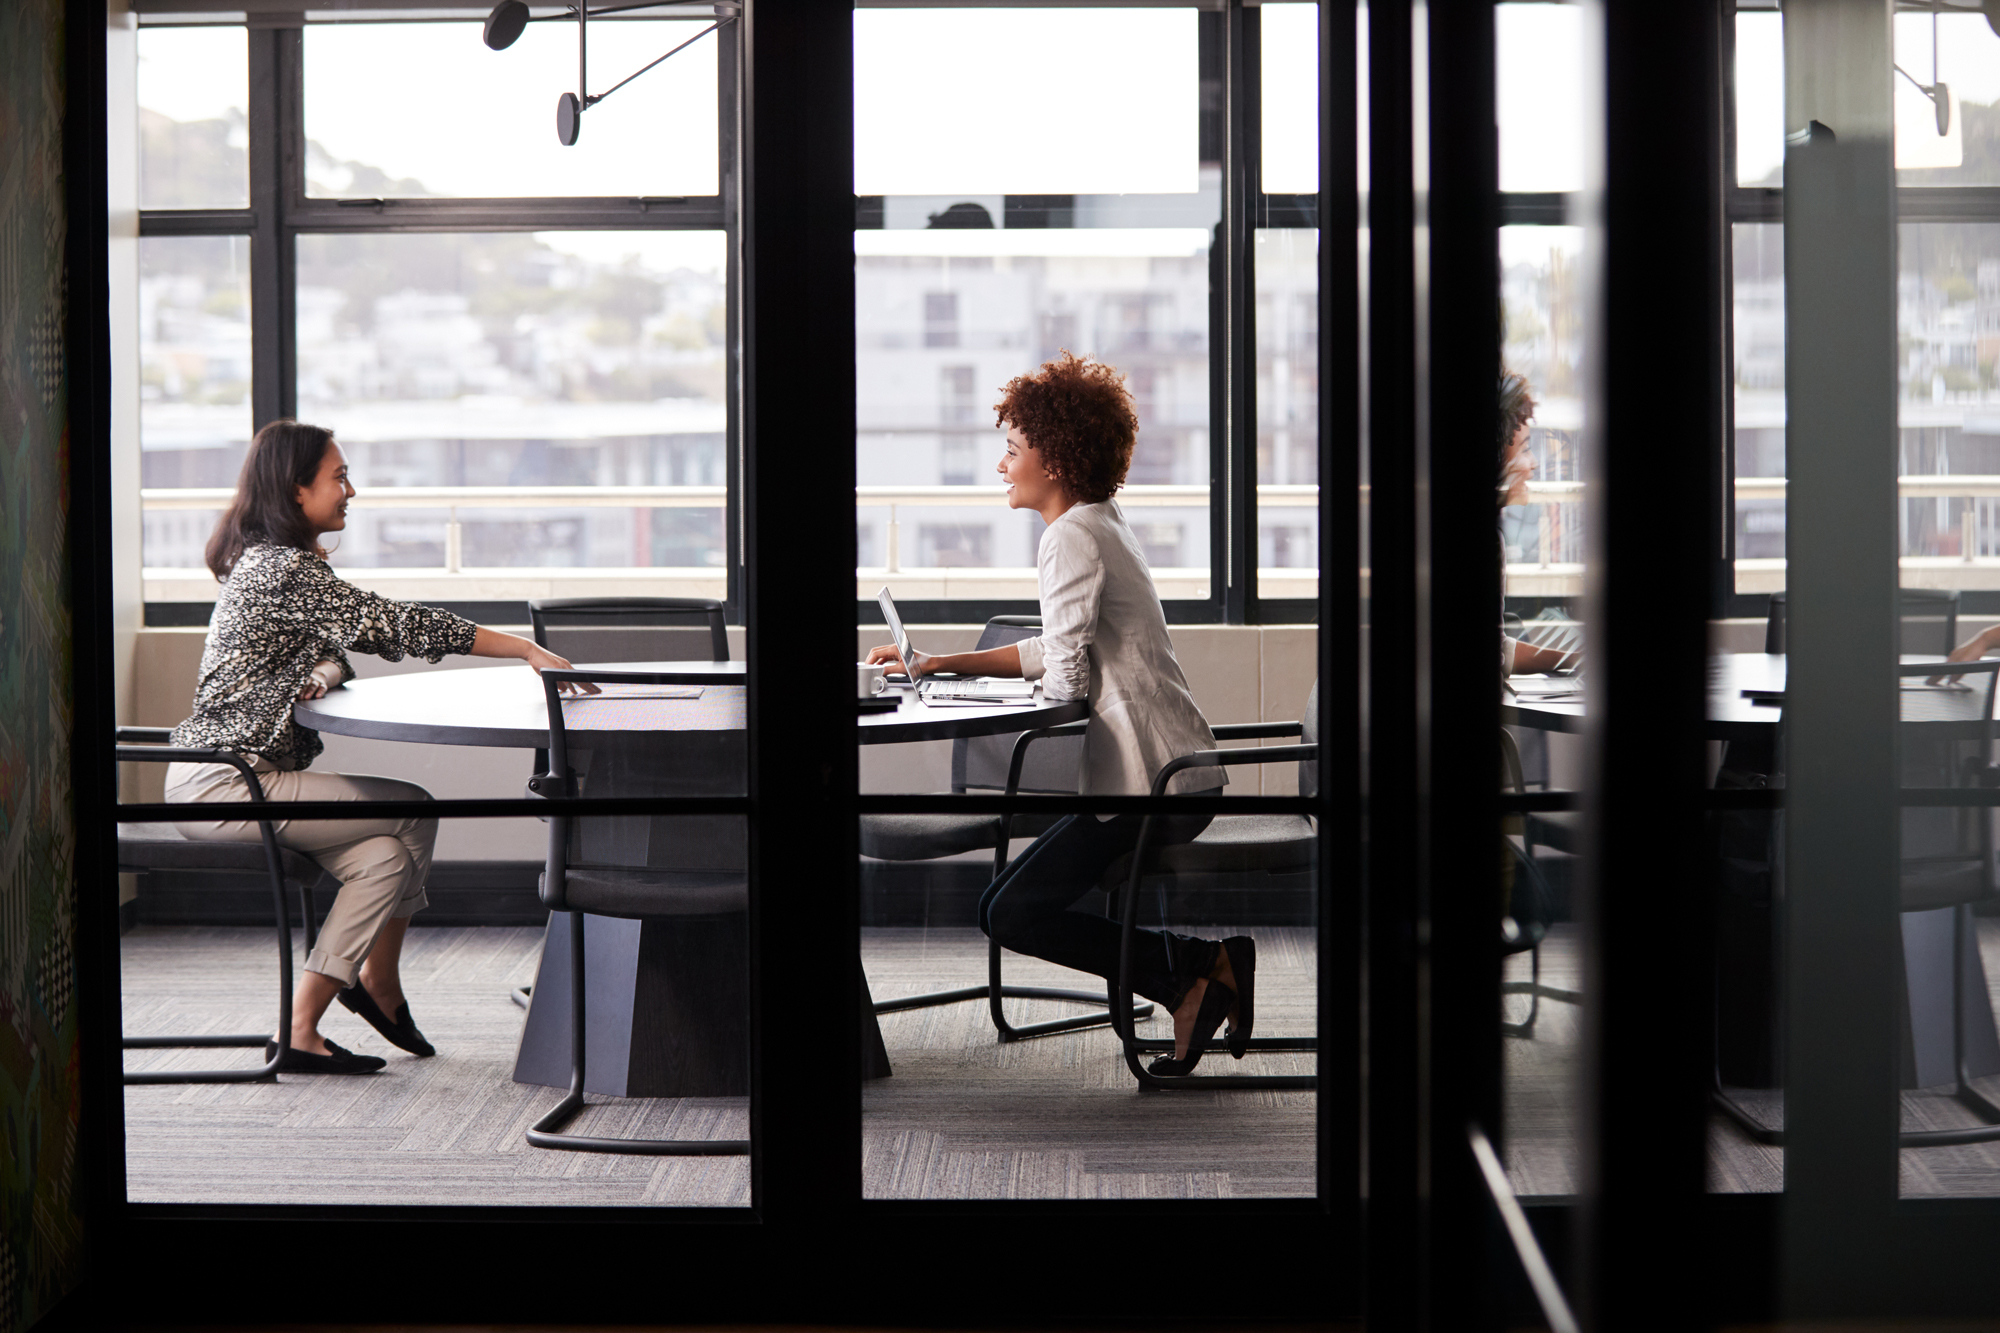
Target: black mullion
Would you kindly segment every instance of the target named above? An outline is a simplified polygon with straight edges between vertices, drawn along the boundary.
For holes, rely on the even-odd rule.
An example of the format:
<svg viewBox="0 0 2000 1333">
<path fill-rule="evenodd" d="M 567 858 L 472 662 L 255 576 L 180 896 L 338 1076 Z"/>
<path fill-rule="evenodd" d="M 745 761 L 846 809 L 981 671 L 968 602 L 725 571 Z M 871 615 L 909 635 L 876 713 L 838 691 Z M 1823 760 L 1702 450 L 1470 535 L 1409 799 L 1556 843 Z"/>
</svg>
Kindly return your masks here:
<svg viewBox="0 0 2000 1333">
<path fill-rule="evenodd" d="M 1228 13 L 1203 10 L 1198 16 L 1198 60 L 1201 73 L 1199 142 L 1203 161 L 1220 161 L 1224 199 L 1209 252 L 1208 349 L 1209 361 L 1209 434 L 1208 449 L 1210 597 L 1202 604 L 1210 621 L 1226 621 L 1229 580 L 1229 399 L 1228 240 L 1229 146 Z"/>
<path fill-rule="evenodd" d="M 80 1288 L 104 1287 L 103 1270 L 120 1246 L 119 1212 L 126 1195 L 125 1118 L 117 1040 L 104 1037 L 121 1031 L 120 945 L 114 884 L 118 866 L 113 825 L 101 815 L 118 800 L 118 771 L 111 759 L 116 718 L 111 408 L 112 398 L 107 161 L 107 40 L 104 8 L 84 0 L 64 0 L 62 74 L 67 101 L 62 125 L 65 318 L 64 376 L 70 437 L 67 461 L 71 501 L 66 524 L 69 605 L 74 635 L 69 686 L 73 705 L 67 753 L 53 759 L 69 776 L 68 808 L 74 821 L 73 887 L 76 1000 L 80 1111 L 75 1152 L 78 1212 L 92 1220 Z M 82 1290 L 63 1303 L 75 1320 Z"/>
<path fill-rule="evenodd" d="M 826 1242 L 855 1211 L 861 1192 L 861 1082 L 864 981 L 859 962 L 857 756 L 851 688 L 856 404 L 853 151 L 852 8 L 803 0 L 757 0 L 739 25 L 745 54 L 740 89 L 748 154 L 740 189 L 744 246 L 744 503 L 751 793 L 767 816 L 750 821 L 753 1201 L 773 1238 L 770 1272 L 786 1272 L 796 1293 L 839 1291 L 852 1270 L 846 1246 Z M 798 1042 L 801 998 L 819 1007 L 805 1043 Z M 816 440 L 842 441 L 842 447 L 811 447 Z"/>
<path fill-rule="evenodd" d="M 1227 440 L 1227 579 L 1224 604 L 1225 623 L 1246 624 L 1255 597 L 1256 447 L 1254 243 L 1254 210 L 1261 193 L 1258 182 L 1260 73 L 1258 44 L 1260 13 L 1236 0 L 1231 0 L 1226 13 L 1226 102 L 1228 122 L 1224 164 L 1223 223 L 1225 238 L 1228 433 Z"/>
<path fill-rule="evenodd" d="M 284 140 L 289 120 L 286 103 L 297 91 L 296 80 L 286 79 L 288 62 L 295 71 L 300 29 L 252 28 L 247 32 L 249 73 L 249 176 L 252 220 L 251 289 L 253 429 L 291 415 L 295 409 L 293 239 L 284 226 L 286 186 Z"/>
<path fill-rule="evenodd" d="M 1318 766 L 1321 801 L 1315 912 L 1320 956 L 1317 1004 L 1323 1071 L 1362 1070 L 1362 994 L 1355 978 L 1365 975 L 1363 898 L 1352 886 L 1364 883 L 1363 839 L 1360 746 L 1333 739 L 1362 734 L 1362 608 L 1356 568 L 1362 548 L 1360 505 L 1362 368 L 1358 250 L 1356 28 L 1354 7 L 1321 0 L 1318 18 L 1320 123 L 1318 221 L 1318 373 L 1319 580 L 1317 604 L 1318 734 L 1329 740 L 1329 757 Z M 1319 1197 L 1336 1223 L 1336 1234 L 1359 1240 L 1363 1125 L 1360 1091 L 1338 1073 L 1317 1099 Z M 1351 1263 L 1361 1246 L 1350 1242 L 1336 1247 Z"/>
<path fill-rule="evenodd" d="M 741 211 L 738 205 L 741 175 L 739 82 L 742 56 L 739 24 L 727 24 L 718 32 L 719 46 L 718 92 L 719 166 L 725 240 L 725 397 L 726 401 L 725 478 L 726 496 L 724 546 L 726 619 L 743 624 L 744 596 L 742 485 L 743 406 L 742 315 Z"/>
<path fill-rule="evenodd" d="M 1427 1323 L 1440 1330 L 1498 1329 L 1502 1324 L 1503 1273 L 1469 1257 L 1492 1254 L 1501 1243 L 1497 1220 L 1468 1144 L 1467 1125 L 1479 1125 L 1493 1138 L 1501 1128 L 1501 893 L 1495 759 L 1500 721 L 1493 661 L 1463 642 L 1476 625 L 1492 637 L 1503 574 L 1493 491 L 1498 459 L 1495 398 L 1501 366 L 1498 157 L 1496 126 L 1496 11 L 1494 6 L 1429 4 L 1421 12 L 1427 49 L 1416 65 L 1424 125 L 1413 151 L 1420 173 L 1416 282 L 1417 338 L 1417 588 L 1419 704 L 1418 986 L 1420 1005 L 1419 1161 Z"/>
<path fill-rule="evenodd" d="M 1664 511 L 1653 495 L 1653 462 L 1665 452 L 1695 450 L 1709 482 L 1722 455 L 1719 412 L 1708 406 L 1683 420 L 1648 408 L 1660 382 L 1683 384 L 1697 404 L 1711 405 L 1727 393 L 1717 269 L 1722 266 L 1722 11 L 1698 4 L 1644 12 L 1616 4 L 1603 7 L 1604 162 L 1600 232 L 1585 242 L 1598 267 L 1584 282 L 1599 291 L 1585 357 L 1598 368 L 1586 386 L 1587 633 L 1594 674 L 1586 733 L 1585 851 L 1579 909 L 1584 934 L 1582 1136 L 1585 1145 L 1576 1295 L 1591 1328 L 1704 1328 L 1716 1317 L 1708 1283 L 1659 1282 L 1659 1275 L 1701 1268 L 1706 1258 L 1708 1089 L 1714 1075 L 1710 914 L 1697 905 L 1674 932 L 1662 932 L 1652 905 L 1661 893 L 1705 905 L 1706 659 L 1717 506 L 1704 502 L 1701 522 Z"/>
<path fill-rule="evenodd" d="M 632 198 L 598 198 L 358 199 L 342 201 L 301 197 L 288 207 L 287 221 L 294 230 L 326 232 L 616 230 L 718 230 L 727 224 L 728 207 L 721 195 L 639 201 Z"/>
<path fill-rule="evenodd" d="M 1418 919 L 1407 859 L 1420 844 L 1416 797 L 1418 789 L 1417 586 L 1415 430 L 1416 390 L 1412 33 L 1413 0 L 1371 0 L 1366 9 L 1368 64 L 1365 305 L 1365 563 L 1368 568 L 1365 679 L 1366 874 L 1363 889 L 1366 930 L 1366 1151 L 1365 1314 L 1371 1331 L 1416 1329 L 1420 1319 L 1422 1213 L 1418 1170 L 1421 1070 L 1419 1062 Z"/>
</svg>

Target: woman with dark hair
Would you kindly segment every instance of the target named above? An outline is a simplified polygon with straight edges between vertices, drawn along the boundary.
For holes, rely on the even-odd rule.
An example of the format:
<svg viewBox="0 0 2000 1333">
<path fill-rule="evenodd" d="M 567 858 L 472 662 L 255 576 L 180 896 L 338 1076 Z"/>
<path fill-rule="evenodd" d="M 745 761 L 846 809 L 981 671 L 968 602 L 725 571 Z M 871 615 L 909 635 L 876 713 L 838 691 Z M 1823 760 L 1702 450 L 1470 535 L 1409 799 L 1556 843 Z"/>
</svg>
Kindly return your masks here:
<svg viewBox="0 0 2000 1333">
<path fill-rule="evenodd" d="M 1536 465 L 1529 450 L 1530 426 L 1537 405 L 1525 376 L 1502 369 L 1499 387 L 1499 450 L 1498 503 L 1501 507 L 1530 504 L 1527 486 Z M 1576 655 L 1516 640 L 1503 634 L 1501 640 L 1502 676 L 1553 670 Z"/>
<path fill-rule="evenodd" d="M 421 786 L 392 779 L 307 771 L 323 747 L 317 732 L 293 723 L 293 702 L 320 696 L 355 676 L 345 653 L 356 650 L 396 661 L 411 653 L 435 663 L 448 654 L 520 659 L 536 670 L 570 664 L 526 639 L 484 628 L 443 610 L 363 592 L 332 571 L 319 538 L 344 529 L 347 503 L 355 494 L 343 453 L 329 430 L 288 420 L 269 423 L 252 440 L 233 499 L 206 547 L 207 563 L 221 584 L 201 663 L 192 715 L 172 732 L 175 746 L 228 749 L 246 759 L 270 800 L 403 801 L 431 799 Z M 280 1069 L 293 1072 L 368 1073 L 386 1066 L 384 1059 L 350 1052 L 320 1035 L 318 1023 L 335 996 L 395 1045 L 422 1057 L 435 1053 L 411 1018 L 398 971 L 401 948 L 410 918 L 426 904 L 425 883 L 437 831 L 436 819 L 364 819 L 275 822 L 277 841 L 311 857 L 342 882 L 295 992 L 291 1029 Z M 174 802 L 233 803 L 250 799 L 241 772 L 226 764 L 172 764 L 165 795 Z M 254 820 L 179 823 L 184 837 L 254 842 L 261 836 Z"/>
<path fill-rule="evenodd" d="M 1161 766 L 1184 754 L 1215 746 L 1173 651 L 1159 599 L 1138 542 L 1113 497 L 1128 473 L 1138 425 L 1122 376 L 1112 367 L 1063 352 L 1058 359 L 1009 382 L 995 411 L 1007 434 L 999 466 L 1011 508 L 1035 510 L 1047 523 L 1037 551 L 1043 631 L 1016 644 L 981 652 L 932 656 L 918 653 L 905 667 L 912 679 L 934 671 L 1043 680 L 1048 699 L 1090 699 L 1091 719 L 1083 741 L 1082 795 L 1145 795 Z M 1143 816 L 1066 816 L 1037 840 L 990 885 L 980 901 L 980 925 L 993 940 L 1013 950 L 1113 980 L 1118 966 L 1120 927 L 1101 916 L 1069 910 L 1118 858 L 1134 850 Z M 1176 1055 L 1155 1060 L 1152 1072 L 1174 1076 L 1191 1071 L 1226 1017 L 1232 1052 L 1241 1058 L 1253 1021 L 1254 942 L 1248 936 L 1216 941 L 1145 931 L 1133 953 L 1133 990 L 1173 1012 Z M 1208 825 L 1211 815 L 1155 816 L 1154 831 L 1169 843 L 1190 841 Z M 1223 769 L 1202 767 L 1175 776 L 1175 794 L 1207 790 L 1227 781 Z M 893 645 L 872 649 L 870 663 L 897 661 Z"/>
</svg>

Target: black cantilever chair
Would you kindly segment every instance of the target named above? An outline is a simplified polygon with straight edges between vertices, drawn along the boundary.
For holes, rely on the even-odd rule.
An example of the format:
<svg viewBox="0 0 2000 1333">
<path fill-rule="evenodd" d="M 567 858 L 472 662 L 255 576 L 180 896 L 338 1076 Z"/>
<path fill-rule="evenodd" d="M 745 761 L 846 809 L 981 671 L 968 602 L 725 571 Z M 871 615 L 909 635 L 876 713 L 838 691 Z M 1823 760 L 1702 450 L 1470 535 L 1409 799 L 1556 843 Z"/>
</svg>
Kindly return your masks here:
<svg viewBox="0 0 2000 1333">
<path fill-rule="evenodd" d="M 953 743 L 952 791 L 958 794 L 976 790 L 1074 796 L 1079 785 L 1083 723 L 1028 732 L 1019 737 L 999 736 L 956 739 Z M 1001 1042 L 1108 1024 L 1108 994 L 1071 989 L 1004 985 L 1000 947 L 989 940 L 988 981 L 982 985 L 894 998 L 874 1004 L 877 1015 L 984 998 Z M 994 877 L 1006 868 L 1009 839 L 1046 833 L 1059 816 L 919 815 L 864 815 L 860 822 L 861 854 L 882 861 L 919 861 L 990 849 L 994 852 Z M 1015 1026 L 1006 1016 L 1003 1001 L 1008 998 L 1066 1001 L 1094 1006 L 1098 1011 Z M 1030 639 L 1041 627 L 1040 616 L 1010 615 L 989 619 L 974 651 L 984 651 Z M 1143 1001 L 1134 1007 L 1134 1018 L 1150 1018 L 1155 1006 Z M 1028 741 L 1053 738 L 1053 743 L 1041 745 L 1029 756 Z"/>
<path fill-rule="evenodd" d="M 541 900 L 550 910 L 569 913 L 570 1089 L 562 1101 L 526 1133 L 527 1143 L 538 1148 L 632 1155 L 675 1156 L 724 1156 L 749 1154 L 748 1140 L 617 1139 L 563 1133 L 563 1129 L 583 1108 L 586 1077 L 586 1011 L 585 914 L 632 919 L 709 916 L 744 912 L 748 905 L 748 874 L 743 870 L 690 870 L 585 863 L 579 853 L 584 843 L 571 837 L 582 820 L 551 814 L 547 865 L 539 886 Z M 563 682 L 652 685 L 675 683 L 671 673 L 593 669 L 542 672 L 549 719 L 550 769 L 535 788 L 544 794 L 577 795 L 578 775 L 573 769 L 560 688 Z"/>
<path fill-rule="evenodd" d="M 705 648 L 713 662 L 731 661 L 723 603 L 712 598 L 643 597 L 534 598 L 528 602 L 532 639 L 539 645 L 573 661 L 666 661 L 689 657 Z M 549 772 L 547 752 L 537 750 L 533 758 L 533 775 Z M 706 626 L 707 642 L 697 649 L 699 628 Z"/>
<path fill-rule="evenodd" d="M 1126 1062 L 1142 1089 L 1155 1091 L 1181 1087 L 1291 1089 L 1317 1088 L 1317 1075 L 1154 1075 L 1140 1062 L 1143 1054 L 1172 1054 L 1173 1039 L 1138 1038 L 1131 1020 L 1123 1017 L 1133 998 L 1128 972 L 1143 879 L 1181 874 L 1287 875 L 1311 870 L 1319 841 L 1315 821 L 1307 815 L 1272 815 L 1218 815 L 1193 842 L 1154 848 L 1151 841 L 1153 817 L 1147 816 L 1133 852 L 1106 870 L 1105 885 L 1123 884 L 1119 981 L 1112 991 L 1114 1027 L 1122 1041 Z M 1217 740 L 1302 738 L 1297 745 L 1199 751 L 1170 761 L 1156 775 L 1151 795 L 1164 796 L 1173 777 L 1186 769 L 1297 762 L 1301 796 L 1317 795 L 1317 685 L 1315 681 L 1300 721 L 1221 725 L 1211 728 Z M 1248 1049 L 1263 1052 L 1316 1052 L 1317 1037 L 1252 1037 Z"/>
<path fill-rule="evenodd" d="M 1901 1131 L 1898 1145 L 1905 1148 L 1959 1145 L 2000 1140 L 2000 1107 L 1974 1087 L 1967 1065 L 1966 1012 L 1970 1004 L 1992 1005 L 1987 994 L 1966 995 L 1964 964 L 1974 945 L 1972 905 L 1999 899 L 1993 808 L 1909 805 L 1901 811 L 1900 911 L 1907 913 L 1949 908 L 1953 911 L 1951 986 L 1953 1097 L 1985 1123 L 1957 1129 Z M 1898 730 L 1900 786 L 1905 791 L 2000 787 L 2000 765 L 1993 760 L 2000 727 L 1996 722 L 1996 694 L 2000 694 L 2000 657 L 1950 665 L 1950 674 L 1985 679 L 1976 717 L 1940 717 L 1960 695 L 1905 698 Z M 1784 1144 L 1784 1129 L 1763 1122 L 1723 1090 L 1719 1068 L 1711 1090 L 1712 1103 L 1760 1143 Z M 1899 679 L 1939 674 L 1939 664 L 1903 663 L 1896 668 Z"/>
<path fill-rule="evenodd" d="M 1541 977 L 1541 946 L 1547 934 L 1550 903 L 1553 895 L 1536 854 L 1537 844 L 1551 827 L 1566 840 L 1555 850 L 1574 854 L 1576 825 L 1569 821 L 1548 825 L 1531 815 L 1508 820 L 1505 833 L 1522 837 L 1520 844 L 1505 836 L 1502 852 L 1508 897 L 1507 910 L 1502 919 L 1500 943 L 1502 955 L 1530 952 L 1530 980 L 1502 982 L 1501 993 L 1529 996 L 1528 1012 L 1520 1021 L 1503 1019 L 1501 1029 L 1508 1036 L 1533 1037 L 1543 998 L 1577 1005 L 1583 1001 L 1580 991 L 1546 985 Z M 1519 748 L 1510 730 L 1500 728 L 1503 779 L 1513 792 L 1526 791 Z"/>
<path fill-rule="evenodd" d="M 322 867 L 301 853 L 278 845 L 270 821 L 259 820 L 260 844 L 185 839 L 171 823 L 120 823 L 117 843 L 119 872 L 144 874 L 173 871 L 193 871 L 219 875 L 264 877 L 270 886 L 276 930 L 279 968 L 279 1017 L 276 1030 L 288 1044 L 291 1021 L 292 983 L 292 944 L 285 884 L 289 881 L 298 885 L 308 952 L 317 936 L 312 886 L 323 877 Z M 170 746 L 170 729 L 130 727 L 116 729 L 118 762 L 167 763 L 227 763 L 244 773 L 254 806 L 266 800 L 257 775 L 241 757 L 230 751 Z M 284 1053 L 282 1049 L 261 1066 L 235 1069 L 127 1072 L 122 1078 L 126 1085 L 226 1083 L 275 1080 Z M 267 1032 L 254 1034 L 121 1037 L 122 1049 L 262 1048 L 271 1037 Z"/>
</svg>

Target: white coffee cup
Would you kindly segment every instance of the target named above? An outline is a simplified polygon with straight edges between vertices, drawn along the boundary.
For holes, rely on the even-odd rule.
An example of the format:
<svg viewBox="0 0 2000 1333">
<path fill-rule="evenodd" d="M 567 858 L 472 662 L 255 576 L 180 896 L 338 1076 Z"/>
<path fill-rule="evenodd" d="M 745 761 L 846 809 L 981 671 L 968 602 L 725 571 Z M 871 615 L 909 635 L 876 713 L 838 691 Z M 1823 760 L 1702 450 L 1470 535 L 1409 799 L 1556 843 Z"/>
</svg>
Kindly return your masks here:
<svg viewBox="0 0 2000 1333">
<path fill-rule="evenodd" d="M 857 662 L 857 698 L 862 699 L 870 699 L 882 693 L 887 687 L 886 677 L 887 667 L 883 664 L 866 664 Z"/>
</svg>

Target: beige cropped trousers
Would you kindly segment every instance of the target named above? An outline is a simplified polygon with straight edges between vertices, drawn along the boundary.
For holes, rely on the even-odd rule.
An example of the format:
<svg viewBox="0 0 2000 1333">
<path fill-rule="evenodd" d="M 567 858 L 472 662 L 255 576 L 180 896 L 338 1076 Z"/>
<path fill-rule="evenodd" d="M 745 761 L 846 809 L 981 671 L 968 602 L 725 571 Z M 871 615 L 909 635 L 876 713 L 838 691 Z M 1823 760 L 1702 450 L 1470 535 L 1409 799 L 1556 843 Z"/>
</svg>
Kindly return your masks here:
<svg viewBox="0 0 2000 1333">
<path fill-rule="evenodd" d="M 390 919 L 410 917 L 427 905 L 425 886 L 438 830 L 436 819 L 364 819 L 331 821 L 273 821 L 277 842 L 309 856 L 342 883 L 304 966 L 350 987 L 381 930 Z M 430 793 L 416 784 L 390 778 L 311 771 L 287 771 L 258 756 L 246 756 L 270 801 L 341 801 L 430 800 Z M 246 803 L 251 798 L 242 773 L 227 764 L 169 764 L 165 793 L 169 802 Z M 255 842 L 262 836 L 254 819 L 177 823 L 181 835 L 196 840 Z"/>
</svg>

